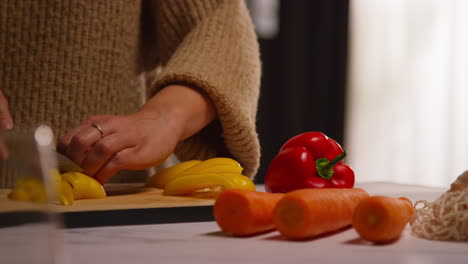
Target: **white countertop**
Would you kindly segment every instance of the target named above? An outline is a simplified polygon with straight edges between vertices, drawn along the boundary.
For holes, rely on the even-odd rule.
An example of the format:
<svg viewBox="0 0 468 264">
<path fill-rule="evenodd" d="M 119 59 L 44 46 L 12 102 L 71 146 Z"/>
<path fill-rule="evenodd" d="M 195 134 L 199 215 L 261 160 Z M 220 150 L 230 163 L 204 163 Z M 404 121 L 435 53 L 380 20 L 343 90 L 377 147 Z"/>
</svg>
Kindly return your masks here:
<svg viewBox="0 0 468 264">
<path fill-rule="evenodd" d="M 60 252 L 64 263 L 76 264 L 89 263 L 188 263 L 192 264 L 199 263 L 270 263 L 372 263 L 419 263 L 423 264 L 440 263 L 468 263 L 468 243 L 444 242 L 421 239 L 412 235 L 408 226 L 399 240 L 394 243 L 385 245 L 373 245 L 359 239 L 357 233 L 351 228 L 337 233 L 306 241 L 296 242 L 284 240 L 277 231 L 246 238 L 236 238 L 227 236 L 222 233 L 214 221 L 194 223 L 168 224 L 68 229 L 61 234 L 63 242 L 61 249 L 56 251 Z M 372 195 L 408 196 L 413 201 L 422 199 L 433 200 L 446 190 L 438 188 L 379 183 L 358 184 Z M 0 247 L 0 256 L 8 255 L 5 248 Z M 8 237 L 7 232 L 0 230 L 0 236 Z"/>
</svg>

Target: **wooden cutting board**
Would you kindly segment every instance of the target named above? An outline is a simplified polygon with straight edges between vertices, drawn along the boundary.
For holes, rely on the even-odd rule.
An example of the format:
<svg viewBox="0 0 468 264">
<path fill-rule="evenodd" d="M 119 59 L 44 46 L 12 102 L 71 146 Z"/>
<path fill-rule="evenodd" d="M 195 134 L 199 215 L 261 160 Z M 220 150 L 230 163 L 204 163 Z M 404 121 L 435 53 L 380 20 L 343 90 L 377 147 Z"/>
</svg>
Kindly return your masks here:
<svg viewBox="0 0 468 264">
<path fill-rule="evenodd" d="M 188 222 L 213 221 L 212 210 L 214 199 L 197 198 L 193 197 L 164 196 L 161 189 L 151 188 L 144 187 L 142 184 L 112 184 L 105 187 L 108 197 L 101 199 L 95 199 L 77 200 L 72 206 L 54 205 L 53 210 L 63 216 L 64 227 L 80 227 L 145 224 L 168 223 Z M 0 189 L 0 225 L 2 218 L 8 217 L 12 217 L 19 214 L 24 218 L 24 214 L 36 211 L 41 208 L 37 205 L 30 203 L 8 200 L 7 195 L 10 190 L 6 189 Z M 11 218 L 9 222 L 15 220 Z"/>
</svg>

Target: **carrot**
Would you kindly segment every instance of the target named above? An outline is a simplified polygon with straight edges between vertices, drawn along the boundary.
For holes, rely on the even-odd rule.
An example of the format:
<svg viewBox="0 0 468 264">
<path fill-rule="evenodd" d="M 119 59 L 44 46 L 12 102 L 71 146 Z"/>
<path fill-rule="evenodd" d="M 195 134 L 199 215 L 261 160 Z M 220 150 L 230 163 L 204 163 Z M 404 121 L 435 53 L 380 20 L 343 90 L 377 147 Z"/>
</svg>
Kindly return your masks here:
<svg viewBox="0 0 468 264">
<path fill-rule="evenodd" d="M 314 237 L 319 235 L 338 230 L 351 224 L 352 217 L 354 210 L 359 203 L 361 201 L 369 196 L 365 190 L 357 188 L 346 189 L 324 188 L 316 189 L 304 189 L 291 192 L 286 194 L 278 203 L 274 211 L 273 217 L 274 225 L 283 236 L 289 239 L 300 240 Z"/>
<path fill-rule="evenodd" d="M 352 223 L 361 238 L 372 242 L 383 243 L 393 241 L 399 237 L 414 212 L 414 209 L 410 200 L 405 197 L 397 198 L 382 196 L 373 196 L 366 199 L 359 204 L 354 213 Z"/>
<path fill-rule="evenodd" d="M 274 193 L 258 192 L 245 190 L 231 189 L 222 192 L 216 199 L 213 212 L 217 223 L 223 232 L 236 236 L 245 236 L 265 232 L 274 229 L 272 218 L 272 213 L 276 203 L 285 195 L 281 193 Z"/>
</svg>

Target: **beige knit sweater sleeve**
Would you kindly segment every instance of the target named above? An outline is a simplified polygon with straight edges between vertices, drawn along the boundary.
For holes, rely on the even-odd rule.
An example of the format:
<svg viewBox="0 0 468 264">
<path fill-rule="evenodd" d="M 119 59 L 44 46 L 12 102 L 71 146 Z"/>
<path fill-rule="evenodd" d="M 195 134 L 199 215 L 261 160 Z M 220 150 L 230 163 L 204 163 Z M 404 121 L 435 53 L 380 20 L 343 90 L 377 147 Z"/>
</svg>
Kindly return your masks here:
<svg viewBox="0 0 468 264">
<path fill-rule="evenodd" d="M 197 159 L 204 159 L 216 156 L 230 156 L 237 160 L 244 168 L 243 174 L 250 177 L 254 176 L 259 166 L 260 148 L 255 126 L 260 80 L 260 69 L 259 48 L 247 8 L 242 0 L 163 0 L 155 3 L 155 43 L 159 61 L 163 67 L 161 72 L 150 87 L 150 95 L 167 85 L 175 83 L 187 84 L 202 90 L 212 99 L 217 111 L 217 120 L 197 134 L 179 143 L 175 151 L 176 156 L 182 160 Z"/>
</svg>

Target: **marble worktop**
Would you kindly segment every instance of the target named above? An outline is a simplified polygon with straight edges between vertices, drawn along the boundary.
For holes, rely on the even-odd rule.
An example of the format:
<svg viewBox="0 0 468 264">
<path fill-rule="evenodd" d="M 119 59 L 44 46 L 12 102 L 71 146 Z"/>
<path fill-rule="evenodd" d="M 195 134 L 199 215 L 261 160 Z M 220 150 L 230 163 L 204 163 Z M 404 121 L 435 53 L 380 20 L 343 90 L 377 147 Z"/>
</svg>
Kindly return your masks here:
<svg viewBox="0 0 468 264">
<path fill-rule="evenodd" d="M 229 237 L 221 233 L 215 222 L 198 222 L 188 223 L 120 226 L 51 230 L 50 234 L 55 242 L 51 247 L 43 246 L 50 249 L 57 262 L 74 264 L 91 263 L 110 263 L 114 264 L 127 263 L 237 263 L 349 263 L 417 263 L 425 264 L 438 263 L 468 263 L 468 243 L 432 241 L 412 236 L 408 226 L 399 240 L 391 244 L 375 245 L 362 241 L 352 228 L 310 240 L 298 242 L 284 240 L 277 232 L 271 232 L 257 236 L 242 238 Z M 441 188 L 432 188 L 416 186 L 381 183 L 358 184 L 372 194 L 400 196 L 407 196 L 414 201 L 421 199 L 434 200 L 445 190 Z M 8 228 L 2 228 L 0 232 L 0 249 L 1 263 L 21 263 L 38 248 L 29 247 L 29 251 L 18 252 L 18 248 L 13 241 L 19 238 L 10 233 Z M 22 254 L 23 258 L 19 260 L 13 257 Z M 32 263 L 47 263 L 45 262 L 28 262 Z"/>
</svg>

